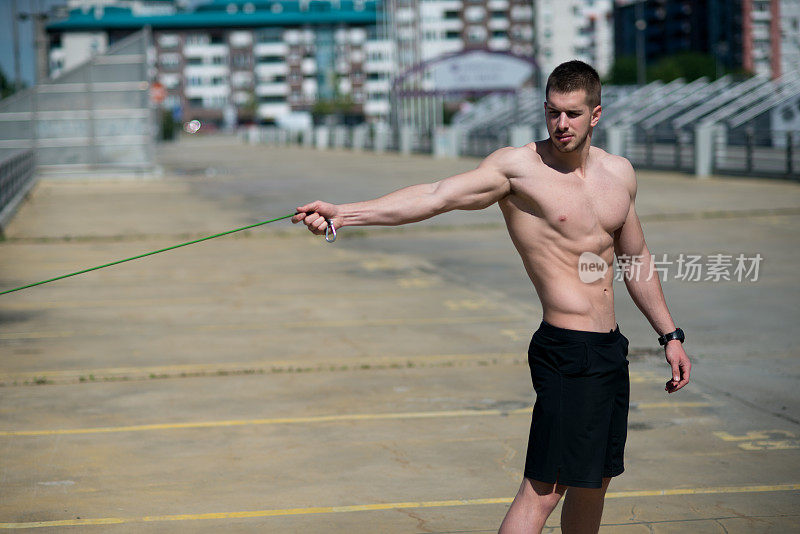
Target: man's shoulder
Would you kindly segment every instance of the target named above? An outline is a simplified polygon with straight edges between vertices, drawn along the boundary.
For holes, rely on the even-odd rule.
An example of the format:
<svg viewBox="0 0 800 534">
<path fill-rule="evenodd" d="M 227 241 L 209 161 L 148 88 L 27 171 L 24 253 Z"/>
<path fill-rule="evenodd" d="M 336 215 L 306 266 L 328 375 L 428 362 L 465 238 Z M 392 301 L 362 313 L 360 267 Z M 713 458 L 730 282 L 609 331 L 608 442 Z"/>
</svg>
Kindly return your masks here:
<svg viewBox="0 0 800 534">
<path fill-rule="evenodd" d="M 597 147 L 591 147 L 591 153 L 595 159 L 606 172 L 631 185 L 635 185 L 636 181 L 635 171 L 631 163 L 627 158 L 609 153 L 604 150 Z"/>
<path fill-rule="evenodd" d="M 636 173 L 635 172 L 632 165 L 628 159 L 624 157 L 612 154 L 598 147 L 591 146 L 592 153 L 596 159 L 602 162 L 603 166 L 616 173 L 632 176 Z"/>
<path fill-rule="evenodd" d="M 498 149 L 491 153 L 483 160 L 483 164 L 494 165 L 506 170 L 512 171 L 517 170 L 521 166 L 529 168 L 531 165 L 542 164 L 542 160 L 536 149 L 536 144 L 532 142 L 520 147 L 509 146 Z"/>
<path fill-rule="evenodd" d="M 632 196 L 636 196 L 637 184 L 635 171 L 631 163 L 627 158 L 609 153 L 597 147 L 592 147 L 591 149 L 595 157 L 600 163 L 603 169 L 616 179 L 623 183 L 630 192 Z"/>
</svg>

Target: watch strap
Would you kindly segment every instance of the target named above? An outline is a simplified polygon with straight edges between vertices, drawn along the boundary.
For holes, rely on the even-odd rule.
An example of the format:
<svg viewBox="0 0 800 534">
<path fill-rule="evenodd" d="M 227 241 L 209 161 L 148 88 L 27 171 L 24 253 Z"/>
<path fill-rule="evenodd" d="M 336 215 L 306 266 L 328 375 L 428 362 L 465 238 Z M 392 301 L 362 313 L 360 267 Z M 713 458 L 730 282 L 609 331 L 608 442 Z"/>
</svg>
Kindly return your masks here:
<svg viewBox="0 0 800 534">
<path fill-rule="evenodd" d="M 676 339 L 683 343 L 685 339 L 685 334 L 681 328 L 677 328 L 675 331 L 668 333 L 664 334 L 658 338 L 659 344 L 664 347 L 669 341 Z"/>
</svg>

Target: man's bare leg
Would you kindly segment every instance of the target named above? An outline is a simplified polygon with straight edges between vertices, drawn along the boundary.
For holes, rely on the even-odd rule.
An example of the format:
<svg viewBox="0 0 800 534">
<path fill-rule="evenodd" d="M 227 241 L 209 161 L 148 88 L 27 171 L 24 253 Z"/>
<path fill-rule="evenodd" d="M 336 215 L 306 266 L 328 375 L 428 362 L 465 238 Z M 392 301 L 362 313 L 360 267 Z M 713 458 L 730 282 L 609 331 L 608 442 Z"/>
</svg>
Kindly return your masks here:
<svg viewBox="0 0 800 534">
<path fill-rule="evenodd" d="M 547 519 L 555 507 L 567 488 L 564 486 L 523 478 L 520 488 L 499 529 L 499 534 L 513 534 L 522 533 L 527 534 L 540 533 Z"/>
<path fill-rule="evenodd" d="M 605 494 L 611 478 L 603 478 L 602 487 L 597 489 L 590 488 L 568 487 L 561 515 L 561 529 L 563 534 L 597 534 L 601 523 Z"/>
</svg>

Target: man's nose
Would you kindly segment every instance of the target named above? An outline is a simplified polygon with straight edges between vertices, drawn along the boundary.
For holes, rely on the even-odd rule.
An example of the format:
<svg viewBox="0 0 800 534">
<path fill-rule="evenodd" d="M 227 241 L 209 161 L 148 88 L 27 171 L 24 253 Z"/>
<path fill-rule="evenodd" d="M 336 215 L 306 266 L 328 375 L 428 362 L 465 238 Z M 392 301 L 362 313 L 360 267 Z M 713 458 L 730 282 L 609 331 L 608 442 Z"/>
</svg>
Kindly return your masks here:
<svg viewBox="0 0 800 534">
<path fill-rule="evenodd" d="M 559 117 L 559 120 L 558 125 L 560 129 L 566 129 L 568 126 L 568 122 L 567 118 L 566 113 L 561 113 Z"/>
</svg>

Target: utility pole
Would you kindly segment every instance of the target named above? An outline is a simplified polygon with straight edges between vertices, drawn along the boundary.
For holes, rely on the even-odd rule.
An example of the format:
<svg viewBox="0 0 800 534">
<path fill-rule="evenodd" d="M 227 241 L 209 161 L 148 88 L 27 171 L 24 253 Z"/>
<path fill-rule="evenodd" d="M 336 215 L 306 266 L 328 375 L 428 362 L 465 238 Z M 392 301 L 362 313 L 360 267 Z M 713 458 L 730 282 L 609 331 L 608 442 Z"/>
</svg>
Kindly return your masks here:
<svg viewBox="0 0 800 534">
<path fill-rule="evenodd" d="M 636 45 L 637 67 L 637 83 L 640 87 L 646 84 L 646 61 L 645 38 L 645 32 L 647 25 L 645 18 L 645 5 L 646 0 L 639 0 L 635 6 L 635 11 Z"/>
<path fill-rule="evenodd" d="M 34 47 L 36 58 L 36 66 L 35 83 L 39 84 L 45 82 L 49 75 L 49 42 L 45 30 L 45 25 L 48 15 L 37 10 L 37 12 L 32 14 L 32 19 L 34 35 Z"/>
<path fill-rule="evenodd" d="M 17 0 L 12 0 L 11 5 L 12 32 L 14 63 L 14 83 L 13 85 L 15 92 L 22 88 L 21 72 L 21 65 L 19 41 L 19 34 L 17 8 Z"/>
</svg>

